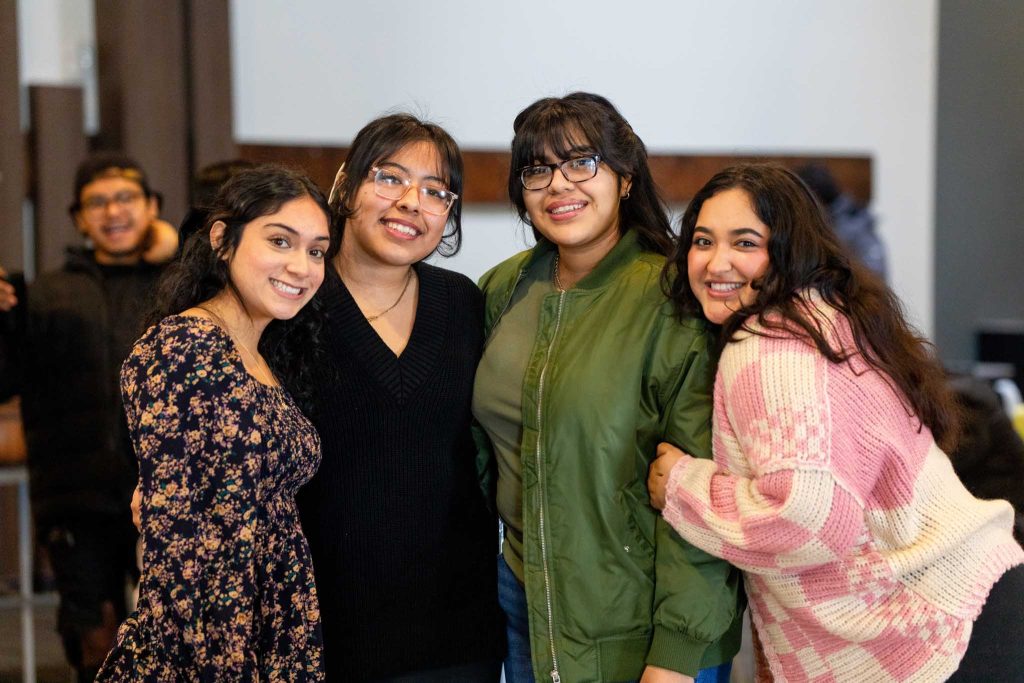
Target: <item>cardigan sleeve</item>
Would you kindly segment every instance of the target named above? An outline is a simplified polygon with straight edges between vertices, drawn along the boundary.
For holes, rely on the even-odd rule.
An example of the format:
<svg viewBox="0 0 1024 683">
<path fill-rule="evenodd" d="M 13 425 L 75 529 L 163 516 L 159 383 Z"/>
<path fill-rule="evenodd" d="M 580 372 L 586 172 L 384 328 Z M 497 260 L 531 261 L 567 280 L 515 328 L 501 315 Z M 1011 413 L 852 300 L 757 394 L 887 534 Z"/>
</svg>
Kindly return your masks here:
<svg viewBox="0 0 1024 683">
<path fill-rule="evenodd" d="M 863 498 L 836 473 L 836 458 L 856 457 L 844 440 L 847 430 L 836 428 L 829 389 L 830 365 L 826 358 L 800 339 L 751 336 L 728 345 L 721 361 L 716 390 L 715 462 L 690 458 L 680 460 L 669 475 L 664 518 L 689 541 L 749 572 L 793 572 L 834 561 L 855 544 L 863 530 Z"/>
</svg>

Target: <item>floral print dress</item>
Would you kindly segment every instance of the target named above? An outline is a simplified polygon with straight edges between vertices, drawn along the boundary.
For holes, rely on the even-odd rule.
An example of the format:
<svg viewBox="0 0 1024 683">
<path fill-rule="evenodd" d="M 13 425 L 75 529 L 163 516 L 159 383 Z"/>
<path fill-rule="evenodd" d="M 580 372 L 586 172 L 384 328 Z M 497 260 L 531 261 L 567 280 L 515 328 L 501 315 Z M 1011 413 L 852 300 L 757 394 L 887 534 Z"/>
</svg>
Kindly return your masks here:
<svg viewBox="0 0 1024 683">
<path fill-rule="evenodd" d="M 137 611 L 124 622 L 97 681 L 320 681 L 324 680 L 319 610 L 309 549 L 300 528 L 294 495 L 320 465 L 319 436 L 284 389 L 261 384 L 247 373 L 231 338 L 219 327 L 200 317 L 170 316 L 146 332 L 122 367 L 121 380 L 128 422 L 139 464 L 142 493 L 143 574 Z"/>
</svg>

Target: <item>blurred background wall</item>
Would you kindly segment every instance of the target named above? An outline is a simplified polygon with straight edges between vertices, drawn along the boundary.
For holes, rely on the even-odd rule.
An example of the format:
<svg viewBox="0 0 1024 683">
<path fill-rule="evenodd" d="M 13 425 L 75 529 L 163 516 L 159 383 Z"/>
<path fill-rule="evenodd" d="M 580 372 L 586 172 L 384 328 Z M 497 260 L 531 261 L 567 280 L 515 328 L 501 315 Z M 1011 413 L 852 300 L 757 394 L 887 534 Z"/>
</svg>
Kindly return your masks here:
<svg viewBox="0 0 1024 683">
<path fill-rule="evenodd" d="M 586 4 L 448 2 L 342 3 L 331 1 L 220 0 L 229 16 L 225 56 L 231 79 L 193 77 L 195 90 L 225 88 L 234 139 L 228 143 L 344 146 L 367 120 L 384 112 L 405 108 L 446 125 L 467 150 L 507 150 L 513 116 L 535 98 L 582 89 L 605 93 L 624 113 L 655 154 L 803 154 L 871 157 L 872 207 L 889 254 L 890 281 L 921 330 L 936 341 L 945 360 L 972 360 L 979 325 L 1013 330 L 1024 316 L 1019 270 L 1024 251 L 1022 176 L 1024 161 L 1024 4 L 1018 2 L 951 0 L 823 0 L 680 2 L 594 0 Z M 96 25 L 132 13 L 170 32 L 177 27 L 151 11 L 174 4 L 140 0 L 16 0 L 19 83 L 81 86 L 83 129 L 90 136 L 101 134 Z M 466 248 L 447 264 L 474 277 L 530 241 L 505 204 L 472 204 L 465 210 Z M 161 167 L 149 171 L 168 196 L 168 220 L 177 221 L 183 208 L 187 169 Z M 171 96 L 158 106 L 168 110 L 189 105 Z M 21 97 L 22 128 L 27 127 L 29 97 Z"/>
<path fill-rule="evenodd" d="M 935 340 L 945 358 L 972 358 L 976 350 L 975 330 L 987 330 L 991 352 L 1007 352 L 1000 360 L 1009 360 L 1014 346 L 1018 363 L 1024 356 L 1024 2 L 941 0 L 940 9 L 936 155 L 935 272 Z M 1024 376 L 1018 366 L 1018 384 Z"/>
<path fill-rule="evenodd" d="M 393 109 L 411 109 L 446 125 L 466 149 L 507 149 L 514 115 L 537 97 L 584 89 L 606 94 L 623 112 L 653 152 L 858 154 L 873 157 L 873 204 L 891 254 L 892 281 L 920 326 L 929 333 L 933 330 L 933 276 L 934 134 L 938 4 L 931 0 L 883 1 L 796 0 L 780 4 L 733 0 L 715 3 L 594 0 L 586 4 L 498 3 L 452 0 L 442 3 L 341 3 L 325 0 L 286 3 L 267 0 L 232 0 L 229 5 L 235 136 L 238 141 L 344 145 L 369 118 Z M 91 0 L 18 0 L 22 82 L 81 82 L 88 93 L 96 91 L 92 5 Z M 525 244 L 525 233 L 505 206 L 470 207 L 466 213 L 466 248 L 450 265 L 474 276 Z M 85 106 L 86 126 L 95 126 L 97 104 Z"/>
<path fill-rule="evenodd" d="M 618 106 L 653 152 L 789 152 L 869 154 L 874 162 L 874 206 L 892 255 L 892 281 L 923 329 L 932 330 L 932 280 L 935 75 L 938 6 L 930 0 L 900 2 L 831 0 L 688 2 L 594 0 L 585 4 L 536 2 L 494 3 L 458 0 L 442 3 L 235 2 L 231 3 L 236 136 L 241 140 L 346 141 L 370 118 L 390 108 L 414 108 L 446 125 L 464 147 L 508 148 L 514 114 L 539 97 L 583 89 L 605 94 Z M 506 209 L 470 210 L 466 214 L 467 247 L 452 265 L 475 276 L 515 247 L 516 229 Z"/>
</svg>

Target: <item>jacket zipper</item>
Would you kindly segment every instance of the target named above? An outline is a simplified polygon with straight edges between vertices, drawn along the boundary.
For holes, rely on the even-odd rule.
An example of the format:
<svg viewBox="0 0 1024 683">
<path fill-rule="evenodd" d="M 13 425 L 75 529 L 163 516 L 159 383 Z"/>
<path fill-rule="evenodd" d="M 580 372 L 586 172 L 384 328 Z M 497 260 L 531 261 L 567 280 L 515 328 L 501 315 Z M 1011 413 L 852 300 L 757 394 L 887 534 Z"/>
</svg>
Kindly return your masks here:
<svg viewBox="0 0 1024 683">
<path fill-rule="evenodd" d="M 546 607 L 549 641 L 553 667 L 549 674 L 553 683 L 560 683 L 560 675 L 554 637 L 553 616 L 550 573 L 545 532 L 545 516 L 544 473 L 542 449 L 542 428 L 541 417 L 543 400 L 544 382 L 552 351 L 559 331 L 562 312 L 566 291 L 560 293 L 555 326 L 546 354 L 544 366 L 542 367 L 538 382 L 536 459 L 538 479 L 539 534 L 542 554 L 542 563 L 545 586 Z"/>
</svg>

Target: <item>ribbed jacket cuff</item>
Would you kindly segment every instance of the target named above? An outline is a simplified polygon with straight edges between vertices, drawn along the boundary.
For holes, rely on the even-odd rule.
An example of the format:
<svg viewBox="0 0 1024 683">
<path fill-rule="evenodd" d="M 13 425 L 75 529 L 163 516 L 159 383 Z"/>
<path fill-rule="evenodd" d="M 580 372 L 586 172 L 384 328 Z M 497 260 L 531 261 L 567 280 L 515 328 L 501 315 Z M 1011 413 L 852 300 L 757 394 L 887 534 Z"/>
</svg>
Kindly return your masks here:
<svg viewBox="0 0 1024 683">
<path fill-rule="evenodd" d="M 660 667 L 695 677 L 698 673 L 703 655 L 710 643 L 693 639 L 683 633 L 656 625 L 652 642 L 646 660 L 646 664 Z"/>
</svg>

